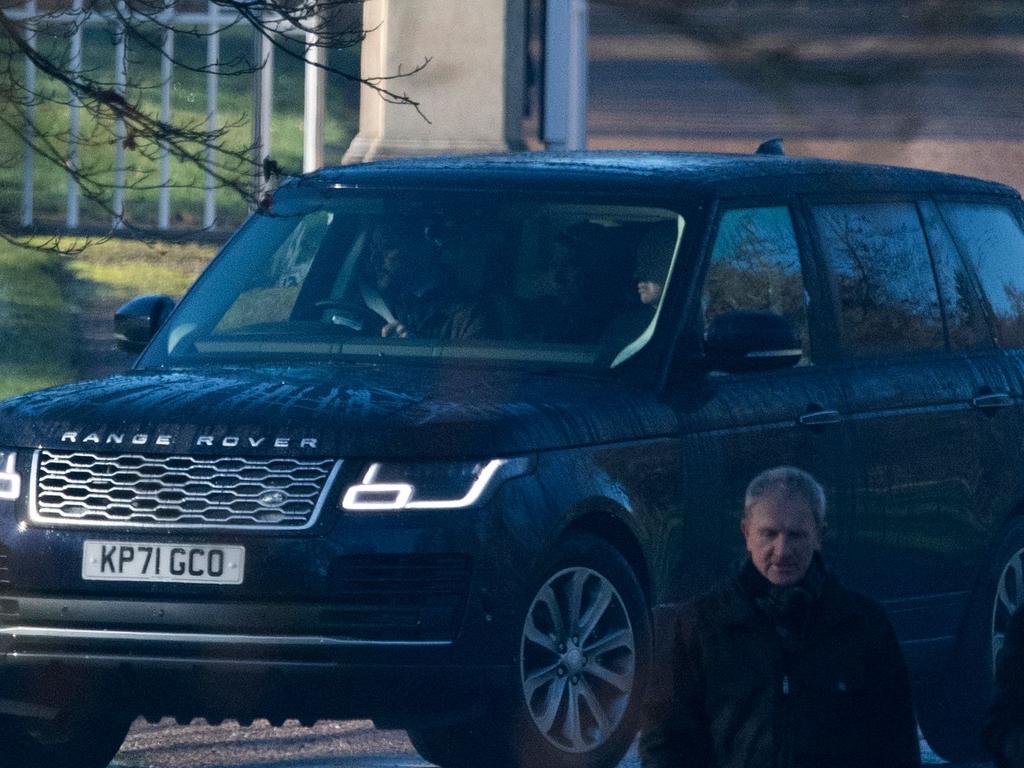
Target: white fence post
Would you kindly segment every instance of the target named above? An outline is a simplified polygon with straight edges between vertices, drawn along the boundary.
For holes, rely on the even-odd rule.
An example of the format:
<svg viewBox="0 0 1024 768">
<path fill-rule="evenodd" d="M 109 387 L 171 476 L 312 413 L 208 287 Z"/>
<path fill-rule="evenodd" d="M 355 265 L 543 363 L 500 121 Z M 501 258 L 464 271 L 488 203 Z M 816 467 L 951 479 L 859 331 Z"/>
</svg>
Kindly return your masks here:
<svg viewBox="0 0 1024 768">
<path fill-rule="evenodd" d="M 261 68 L 253 80 L 253 143 L 254 151 L 253 198 L 257 203 L 261 200 L 269 187 L 268 180 L 264 179 L 262 163 L 271 153 L 271 129 L 273 94 L 273 47 L 259 28 L 254 27 L 254 59 Z M 265 13 L 263 20 L 265 24 L 269 22 L 269 17 Z"/>
<path fill-rule="evenodd" d="M 79 187 L 76 175 L 79 167 L 79 148 L 81 100 L 73 87 L 70 91 L 69 140 L 69 150 L 68 165 L 69 169 L 66 225 L 70 230 L 79 227 L 80 213 Z M 69 65 L 70 73 L 77 84 L 81 75 L 82 63 L 83 29 L 85 23 L 84 0 L 73 0 L 72 10 L 74 29 L 71 40 Z"/>
<path fill-rule="evenodd" d="M 219 50 L 220 39 L 219 26 L 219 6 L 212 2 L 208 2 L 207 69 L 207 131 L 212 133 L 217 129 Z M 216 181 L 213 171 L 216 160 L 214 147 L 208 144 L 206 151 L 205 193 L 203 223 L 203 228 L 211 229 L 216 221 Z"/>
<path fill-rule="evenodd" d="M 125 144 L 126 134 L 126 127 L 122 109 L 118 110 L 115 120 L 115 147 L 114 184 L 112 205 L 114 229 L 120 229 L 124 227 L 125 207 L 124 201 L 126 178 Z M 115 53 L 114 62 L 115 68 L 114 89 L 123 106 L 126 93 L 127 79 L 127 49 L 125 17 L 127 13 L 126 3 L 122 0 L 117 0 L 117 18 L 115 22 Z"/>
<path fill-rule="evenodd" d="M 25 70 L 25 88 L 26 92 L 25 111 L 24 142 L 23 194 L 20 223 L 24 227 L 30 227 L 33 222 L 34 170 L 34 109 L 36 73 L 35 65 L 30 58 L 26 57 Z M 34 50 L 36 43 L 36 32 L 34 20 L 36 13 L 36 0 L 28 0 L 26 4 L 26 12 L 28 19 L 25 24 L 27 45 Z"/>
<path fill-rule="evenodd" d="M 587 0 L 547 0 L 544 51 L 544 123 L 541 136 L 549 149 L 560 150 L 586 149 L 587 76 L 588 72 L 587 51 L 588 16 Z"/>
<path fill-rule="evenodd" d="M 323 110 L 325 98 L 325 80 L 323 66 L 326 62 L 326 50 L 320 44 L 319 35 L 308 30 L 305 35 L 305 87 L 303 133 L 303 172 L 309 172 L 320 168 L 323 164 Z M 317 16 L 313 16 L 307 23 L 314 29 L 320 25 L 322 20 Z"/>
<path fill-rule="evenodd" d="M 160 121 L 166 125 L 171 122 L 171 103 L 173 72 L 174 41 L 174 31 L 172 25 L 174 10 L 174 0 L 165 0 L 165 9 L 162 17 L 164 26 L 161 53 L 161 104 Z M 160 143 L 160 186 L 158 204 L 158 228 L 162 230 L 170 229 L 170 156 L 168 142 L 163 139 Z"/>
</svg>

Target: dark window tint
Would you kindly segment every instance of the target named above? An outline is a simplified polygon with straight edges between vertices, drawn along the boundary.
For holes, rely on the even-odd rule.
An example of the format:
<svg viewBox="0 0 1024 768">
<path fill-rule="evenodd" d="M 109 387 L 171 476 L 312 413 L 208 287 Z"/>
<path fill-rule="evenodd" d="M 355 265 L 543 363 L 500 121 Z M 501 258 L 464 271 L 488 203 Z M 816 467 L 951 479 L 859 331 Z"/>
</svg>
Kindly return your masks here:
<svg viewBox="0 0 1024 768">
<path fill-rule="evenodd" d="M 999 205 L 967 204 L 950 204 L 940 205 L 961 250 L 975 267 L 983 290 L 993 312 L 998 337 L 1004 346 L 1024 347 L 1024 237 L 1019 220 L 1009 208 Z"/>
<path fill-rule="evenodd" d="M 733 310 L 769 310 L 786 317 L 801 336 L 805 360 L 808 355 L 808 339 L 804 289 L 798 248 L 789 211 L 785 206 L 728 210 L 721 218 L 705 285 L 702 303 L 705 327 L 717 316 Z"/>
<path fill-rule="evenodd" d="M 929 202 L 922 202 L 919 207 L 932 254 L 946 319 L 950 345 L 955 349 L 967 349 L 992 346 L 991 335 L 982 310 L 982 306 L 967 268 L 957 251 L 934 205 Z"/>
<path fill-rule="evenodd" d="M 830 270 L 841 316 L 842 331 L 847 349 L 857 355 L 897 354 L 945 347 L 942 320 L 933 270 L 916 206 L 911 203 L 818 206 L 814 210 L 814 220 Z"/>
</svg>

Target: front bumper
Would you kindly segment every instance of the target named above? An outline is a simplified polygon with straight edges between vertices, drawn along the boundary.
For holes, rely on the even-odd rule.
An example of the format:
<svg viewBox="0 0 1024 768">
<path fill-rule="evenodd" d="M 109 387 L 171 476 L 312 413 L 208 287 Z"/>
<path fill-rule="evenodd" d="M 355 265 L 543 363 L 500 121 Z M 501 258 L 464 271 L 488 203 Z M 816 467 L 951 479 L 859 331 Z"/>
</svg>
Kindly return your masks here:
<svg viewBox="0 0 1024 768">
<path fill-rule="evenodd" d="M 204 604 L 163 601 L 113 601 L 9 596 L 0 601 L 3 611 L 0 632 L 0 699 L 31 702 L 51 700 L 36 692 L 59 690 L 70 679 L 91 679 L 121 693 L 134 711 L 152 717 L 277 719 L 370 718 L 397 726 L 456 720 L 475 711 L 508 682 L 512 667 L 471 651 L 480 644 L 463 633 L 451 640 L 369 640 L 333 635 L 284 631 L 289 622 L 297 628 L 313 626 L 327 608 L 306 604 Z"/>
<path fill-rule="evenodd" d="M 9 597 L 3 601 L 8 610 L 17 601 L 21 617 L 33 623 L 16 623 L 8 613 L 0 630 L 0 657 L 3 671 L 0 695 L 13 700 L 36 701 L 36 691 L 59 689 L 68 679 L 93 678 L 123 693 L 135 711 L 149 716 L 204 717 L 212 720 L 265 717 L 273 719 L 368 718 L 401 726 L 468 716 L 508 681 L 509 665 L 491 664 L 466 656 L 464 644 L 454 641 L 371 641 L 332 636 L 297 634 L 240 633 L 223 629 L 235 619 L 244 627 L 259 617 L 274 625 L 293 619 L 300 622 L 318 609 L 314 606 L 246 605 L 201 605 L 150 601 L 133 603 Z M 184 631 L 174 626 L 184 621 L 221 627 L 221 631 Z M 118 629 L 117 623 L 141 625 L 143 619 L 152 620 L 149 629 Z"/>
<path fill-rule="evenodd" d="M 400 656 L 402 650 L 451 649 L 456 643 L 454 637 L 443 639 L 416 638 L 371 639 L 363 628 L 347 636 L 343 631 L 346 611 L 330 604 L 300 603 L 203 603 L 163 600 L 122 600 L 47 598 L 9 595 L 0 600 L 0 658 L 30 654 L 44 655 L 50 653 L 63 660 L 78 655 L 108 655 L 113 657 L 164 656 L 199 662 L 209 659 L 323 663 L 336 664 L 387 649 Z M 408 622 L 404 617 L 394 635 L 405 635 Z M 448 618 L 453 611 L 437 610 Z"/>
<path fill-rule="evenodd" d="M 137 712 L 156 716 L 343 718 L 366 717 L 397 726 L 450 721 L 490 700 L 511 678 L 519 633 L 514 616 L 531 556 L 529 542 L 512 540 L 499 521 L 523 506 L 521 495 L 502 510 L 478 509 L 461 512 L 340 516 L 303 535 L 232 536 L 222 533 L 98 532 L 25 526 L 0 511 L 0 698 L 15 699 L 83 675 L 117 683 Z M 238 586 L 97 581 L 82 579 L 83 542 L 88 539 L 241 544 L 246 547 L 246 581 Z"/>
</svg>

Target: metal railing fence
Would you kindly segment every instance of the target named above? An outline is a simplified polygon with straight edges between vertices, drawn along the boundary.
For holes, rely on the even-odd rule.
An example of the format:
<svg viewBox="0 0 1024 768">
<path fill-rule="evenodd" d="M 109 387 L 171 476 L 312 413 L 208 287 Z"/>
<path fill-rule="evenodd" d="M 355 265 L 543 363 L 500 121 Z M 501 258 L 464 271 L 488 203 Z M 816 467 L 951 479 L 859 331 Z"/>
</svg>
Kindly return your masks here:
<svg viewBox="0 0 1024 768">
<path fill-rule="evenodd" d="M 106 25 L 114 31 L 114 90 L 117 96 L 126 100 L 129 62 L 125 19 L 142 26 L 152 19 L 128 11 L 125 0 L 117 0 L 117 13 L 86 10 L 83 0 L 73 0 L 69 12 L 39 14 L 36 0 L 27 0 L 22 8 L 2 10 L 10 18 L 23 23 L 29 45 L 36 46 L 40 23 L 48 27 L 66 25 L 70 30 L 68 72 L 76 80 L 83 72 L 83 28 L 93 24 Z M 211 132 L 217 131 L 222 28 L 239 20 L 213 2 L 208 2 L 205 13 L 176 11 L 175 0 L 165 0 L 164 11 L 158 18 L 162 25 L 160 122 L 171 123 L 174 74 L 175 27 L 206 29 L 206 129 Z M 273 44 L 254 25 L 254 60 L 261 65 L 253 74 L 252 141 L 254 156 L 252 185 L 255 199 L 263 196 L 265 182 L 260 171 L 262 160 L 270 155 L 274 68 Z M 319 167 L 323 154 L 322 124 L 324 96 L 324 70 L 307 62 L 305 72 L 307 100 L 304 111 L 304 171 Z M 73 230 L 79 228 L 81 190 L 74 173 L 80 168 L 81 123 L 82 103 L 73 91 L 69 95 L 66 227 Z M 27 228 L 33 225 L 35 158 L 33 143 L 36 128 L 33 98 L 25 100 L 24 155 L 20 224 Z M 116 114 L 114 126 L 114 156 L 111 204 L 114 229 L 122 228 L 125 222 L 126 164 L 125 151 L 128 137 L 124 117 Z M 157 206 L 157 227 L 164 231 L 171 227 L 171 153 L 166 141 L 159 141 L 159 194 Z M 218 184 L 214 171 L 216 149 L 208 145 L 205 151 L 203 228 L 212 228 L 217 220 L 216 193 Z M 314 34 L 304 32 L 309 59 L 323 63 L 324 50 Z M 27 93 L 36 93 L 36 66 L 26 56 L 24 78 Z M 278 18 L 264 18 L 266 26 L 285 33 L 298 33 Z"/>
</svg>

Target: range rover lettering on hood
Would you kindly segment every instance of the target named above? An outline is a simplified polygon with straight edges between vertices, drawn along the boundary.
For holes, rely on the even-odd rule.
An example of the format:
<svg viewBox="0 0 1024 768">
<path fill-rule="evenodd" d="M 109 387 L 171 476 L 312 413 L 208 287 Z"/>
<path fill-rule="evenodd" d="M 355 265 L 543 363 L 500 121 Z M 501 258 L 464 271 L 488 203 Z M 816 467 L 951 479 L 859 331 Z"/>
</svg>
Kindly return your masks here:
<svg viewBox="0 0 1024 768">
<path fill-rule="evenodd" d="M 259 447 L 315 449 L 318 443 L 317 438 L 271 437 L 263 436 L 259 437 L 230 435 L 218 436 L 200 434 L 195 439 L 193 446 L 233 448 L 240 447 L 259 448 Z M 175 441 L 174 435 L 139 433 L 132 434 L 124 433 L 104 433 L 92 432 L 84 434 L 74 431 L 65 431 L 60 438 L 60 443 L 145 446 L 147 445 L 172 446 Z"/>
</svg>

